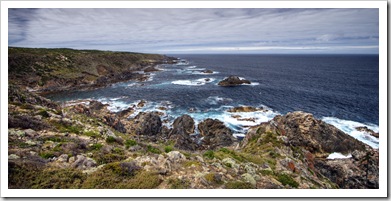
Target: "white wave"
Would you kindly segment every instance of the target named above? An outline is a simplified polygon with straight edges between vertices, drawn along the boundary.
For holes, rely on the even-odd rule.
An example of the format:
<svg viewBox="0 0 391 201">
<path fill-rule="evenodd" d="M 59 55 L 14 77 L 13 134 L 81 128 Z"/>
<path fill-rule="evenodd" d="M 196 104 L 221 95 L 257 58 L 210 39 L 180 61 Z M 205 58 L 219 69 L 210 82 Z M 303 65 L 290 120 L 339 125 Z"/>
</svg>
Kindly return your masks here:
<svg viewBox="0 0 391 201">
<path fill-rule="evenodd" d="M 197 67 L 198 66 L 190 66 L 185 68 L 189 69 L 193 69 Z"/>
<path fill-rule="evenodd" d="M 371 124 L 365 124 L 353 121 L 347 120 L 343 120 L 333 117 L 323 117 L 321 120 L 334 126 L 351 136 L 360 141 L 374 148 L 378 149 L 379 147 L 379 139 L 370 135 L 369 133 L 363 131 L 359 131 L 355 128 L 365 126 L 374 131 L 375 132 L 379 132 L 379 128 L 377 125 Z"/>
<path fill-rule="evenodd" d="M 204 68 L 191 68 L 193 69 L 189 69 L 189 71 L 202 71 L 207 69 Z"/>
<path fill-rule="evenodd" d="M 130 107 L 131 106 L 127 103 L 122 101 L 118 101 L 119 99 L 114 98 L 110 99 L 105 98 L 101 99 L 97 99 L 97 101 L 101 102 L 103 104 L 108 104 L 107 109 L 112 112 L 118 112 L 126 109 Z"/>
<path fill-rule="evenodd" d="M 173 84 L 180 85 L 196 86 L 204 85 L 206 85 L 204 84 L 212 82 L 216 79 L 210 78 L 200 78 L 202 79 L 192 80 L 178 80 L 170 82 Z"/>
<path fill-rule="evenodd" d="M 326 158 L 328 159 L 332 159 L 330 160 L 337 159 L 347 159 L 353 157 L 351 156 L 353 155 L 349 154 L 346 156 L 340 153 L 336 152 L 335 152 L 331 154 Z"/>
<path fill-rule="evenodd" d="M 230 98 L 226 98 L 217 96 L 209 96 L 206 100 L 206 102 L 210 104 L 211 105 L 223 104 L 226 103 L 234 101 Z"/>
<path fill-rule="evenodd" d="M 256 86 L 260 84 L 257 82 L 252 82 L 249 84 L 245 84 L 247 83 L 241 84 L 243 85 Z"/>
<path fill-rule="evenodd" d="M 148 78 L 147 81 L 152 81 L 154 77 L 156 74 L 154 73 L 150 73 Z"/>
</svg>

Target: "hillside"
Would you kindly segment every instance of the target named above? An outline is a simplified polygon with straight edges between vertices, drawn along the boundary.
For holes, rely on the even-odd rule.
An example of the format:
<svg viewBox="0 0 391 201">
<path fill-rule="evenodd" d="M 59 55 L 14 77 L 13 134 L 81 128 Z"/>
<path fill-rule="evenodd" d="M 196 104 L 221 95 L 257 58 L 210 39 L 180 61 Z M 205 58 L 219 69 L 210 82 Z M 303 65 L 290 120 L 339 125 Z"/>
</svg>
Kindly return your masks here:
<svg viewBox="0 0 391 201">
<path fill-rule="evenodd" d="M 163 55 L 105 51 L 89 50 L 57 49 L 29 48 L 23 48 L 9 47 L 8 52 L 8 62 L 9 82 L 26 87 L 30 90 L 38 92 L 52 92 L 64 90 L 69 90 L 81 88 L 106 86 L 107 84 L 134 79 L 143 80 L 147 79 L 148 73 L 142 74 L 134 71 L 141 71 L 153 67 L 158 64 L 173 62 L 172 59 Z"/>
</svg>

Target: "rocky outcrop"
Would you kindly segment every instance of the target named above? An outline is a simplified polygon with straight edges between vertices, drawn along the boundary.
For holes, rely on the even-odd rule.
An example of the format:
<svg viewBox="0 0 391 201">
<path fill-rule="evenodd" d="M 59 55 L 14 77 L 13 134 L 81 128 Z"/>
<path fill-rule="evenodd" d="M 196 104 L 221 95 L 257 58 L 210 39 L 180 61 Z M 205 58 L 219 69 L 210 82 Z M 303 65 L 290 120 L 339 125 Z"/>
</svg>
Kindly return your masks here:
<svg viewBox="0 0 391 201">
<path fill-rule="evenodd" d="M 335 127 L 320 120 L 314 118 L 312 114 L 301 112 L 293 112 L 282 116 L 276 116 L 271 123 L 275 126 L 274 130 L 282 135 L 287 136 L 287 143 L 293 146 L 299 147 L 303 147 L 312 153 L 327 153 L 338 152 L 346 154 L 353 152 L 355 150 L 365 150 L 365 144 L 344 133 Z"/>
<path fill-rule="evenodd" d="M 368 133 L 372 136 L 378 138 L 379 138 L 379 133 L 377 133 L 365 126 L 361 126 L 363 127 L 356 127 L 356 130 Z"/>
<path fill-rule="evenodd" d="M 195 125 L 193 118 L 188 115 L 185 114 L 175 119 L 172 125 L 173 127 L 172 132 L 171 130 L 171 135 L 188 135 L 194 133 Z"/>
<path fill-rule="evenodd" d="M 235 86 L 245 84 L 251 84 L 251 82 L 245 79 L 241 79 L 240 77 L 236 76 L 229 76 L 229 77 L 224 79 L 217 84 L 220 86 Z"/>
<path fill-rule="evenodd" d="M 175 144 L 174 146 L 179 149 L 186 150 L 196 150 L 198 147 L 197 142 L 196 144 L 195 139 L 190 136 L 190 134 L 194 133 L 195 128 L 195 124 L 193 119 L 188 115 L 183 115 L 174 120 L 173 127 L 170 133 L 169 134 L 169 139 L 174 140 Z"/>
<path fill-rule="evenodd" d="M 111 115 L 109 115 L 104 117 L 106 124 L 112 127 L 116 130 L 122 133 L 126 133 L 127 131 L 124 125 L 119 118 L 116 117 Z"/>
<path fill-rule="evenodd" d="M 145 67 L 144 72 L 152 72 L 159 71 L 159 69 L 157 69 L 153 66 L 150 66 L 146 68 Z"/>
<path fill-rule="evenodd" d="M 302 177 L 312 180 L 317 180 L 313 174 L 315 173 L 319 178 L 325 177 L 334 183 L 329 186 L 325 186 L 322 188 L 329 188 L 335 185 L 339 188 L 378 188 L 378 151 L 366 145 L 341 131 L 335 127 L 313 117 L 312 114 L 301 112 L 293 112 L 282 116 L 278 115 L 270 121 L 262 124 L 249 130 L 241 144 L 242 149 L 246 152 L 254 154 L 265 154 L 264 150 L 272 150 L 266 155 L 261 155 L 264 157 L 270 157 L 276 161 L 275 171 L 280 172 L 290 171 L 300 173 Z M 329 154 L 335 152 L 347 154 L 351 154 L 353 158 L 335 159 L 331 160 L 326 158 Z M 284 181 L 285 176 L 280 178 Z M 317 181 L 316 184 L 321 184 Z"/>
<path fill-rule="evenodd" d="M 379 188 L 379 156 L 377 150 L 369 150 L 365 151 L 354 151 L 352 154 L 352 158 L 348 159 L 331 160 L 319 159 L 315 160 L 315 167 L 318 172 L 328 178 L 339 186 L 339 188 L 350 189 L 375 189 Z"/>
<path fill-rule="evenodd" d="M 139 113 L 135 118 L 137 125 L 137 131 L 136 131 L 138 135 L 154 136 L 160 133 L 162 128 L 162 122 L 160 118 L 160 116 L 155 113 L 151 112 L 147 113 Z"/>
<path fill-rule="evenodd" d="M 214 149 L 218 147 L 225 146 L 229 146 L 233 144 L 234 140 L 232 136 L 232 131 L 224 125 L 224 123 L 216 119 L 211 119 L 209 118 L 205 120 L 198 124 L 198 129 L 200 133 L 201 136 L 203 137 L 202 142 L 202 146 L 206 149 Z"/>
</svg>

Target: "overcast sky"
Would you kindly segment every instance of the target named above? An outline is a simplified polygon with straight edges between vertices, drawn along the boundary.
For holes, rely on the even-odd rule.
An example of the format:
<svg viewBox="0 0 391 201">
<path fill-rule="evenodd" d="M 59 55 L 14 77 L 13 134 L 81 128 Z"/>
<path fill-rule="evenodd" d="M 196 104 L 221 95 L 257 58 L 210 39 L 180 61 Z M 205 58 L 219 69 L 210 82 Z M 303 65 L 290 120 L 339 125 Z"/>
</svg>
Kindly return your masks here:
<svg viewBox="0 0 391 201">
<path fill-rule="evenodd" d="M 63 47 L 79 49 L 91 49 L 159 53 L 292 53 L 296 54 L 305 53 L 364 53 L 377 54 L 379 41 L 379 17 L 378 9 L 241 9 L 236 9 L 9 9 L 8 29 L 9 35 L 9 46 L 54 48 Z"/>
</svg>

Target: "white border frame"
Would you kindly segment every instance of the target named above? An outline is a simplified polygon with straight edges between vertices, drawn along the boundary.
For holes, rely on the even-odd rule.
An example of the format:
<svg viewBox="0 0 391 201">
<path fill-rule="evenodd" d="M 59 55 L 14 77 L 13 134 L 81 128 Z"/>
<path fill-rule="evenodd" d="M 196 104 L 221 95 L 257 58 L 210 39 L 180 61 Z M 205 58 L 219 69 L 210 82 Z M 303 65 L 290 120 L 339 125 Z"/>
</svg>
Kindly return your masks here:
<svg viewBox="0 0 391 201">
<path fill-rule="evenodd" d="M 387 197 L 387 1 L 273 1 L 175 1 L 125 1 L 54 1 L 1 1 L 1 98 L 1 197 Z M 380 134 L 379 167 L 379 189 L 356 189 L 350 190 L 346 189 L 336 190 L 312 189 L 308 190 L 304 189 L 258 189 L 234 190 L 230 189 L 214 190 L 215 189 L 207 190 L 192 189 L 188 190 L 154 189 L 133 190 L 129 189 L 117 190 L 113 189 L 71 190 L 46 190 L 41 189 L 37 190 L 27 189 L 8 189 L 8 134 L 8 99 L 5 99 L 8 95 L 8 8 L 378 8 L 379 10 L 379 127 Z"/>
</svg>

